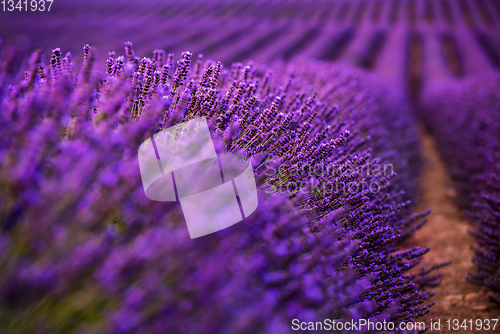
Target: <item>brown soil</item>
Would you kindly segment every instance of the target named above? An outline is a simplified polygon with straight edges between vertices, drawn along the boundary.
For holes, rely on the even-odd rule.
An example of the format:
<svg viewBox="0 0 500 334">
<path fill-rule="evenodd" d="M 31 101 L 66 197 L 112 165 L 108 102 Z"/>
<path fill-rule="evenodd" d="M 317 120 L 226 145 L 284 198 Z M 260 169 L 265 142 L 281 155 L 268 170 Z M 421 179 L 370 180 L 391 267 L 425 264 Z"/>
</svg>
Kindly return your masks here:
<svg viewBox="0 0 500 334">
<path fill-rule="evenodd" d="M 443 162 L 440 158 L 434 140 L 431 135 L 422 130 L 422 141 L 425 163 L 420 182 L 421 189 L 417 206 L 418 211 L 431 208 L 432 212 L 426 225 L 404 244 L 408 247 L 415 245 L 430 247 L 431 251 L 425 255 L 422 263 L 426 268 L 435 263 L 452 260 L 449 266 L 442 268 L 443 278 L 441 285 L 435 288 L 436 295 L 432 299 L 437 303 L 432 308 L 430 313 L 417 321 L 424 321 L 428 324 L 440 320 L 442 330 L 434 330 L 429 327 L 429 333 L 500 333 L 500 308 L 489 298 L 488 293 L 479 286 L 469 283 L 465 278 L 468 271 L 473 269 L 471 246 L 475 241 L 467 232 L 470 226 L 454 202 L 455 193 L 451 185 L 451 181 Z M 474 325 L 477 319 L 499 319 L 496 329 L 487 331 L 483 330 L 469 329 L 461 328 L 457 330 L 448 329 L 446 323 L 448 319 L 459 319 L 461 325 L 464 320 L 472 319 Z"/>
</svg>

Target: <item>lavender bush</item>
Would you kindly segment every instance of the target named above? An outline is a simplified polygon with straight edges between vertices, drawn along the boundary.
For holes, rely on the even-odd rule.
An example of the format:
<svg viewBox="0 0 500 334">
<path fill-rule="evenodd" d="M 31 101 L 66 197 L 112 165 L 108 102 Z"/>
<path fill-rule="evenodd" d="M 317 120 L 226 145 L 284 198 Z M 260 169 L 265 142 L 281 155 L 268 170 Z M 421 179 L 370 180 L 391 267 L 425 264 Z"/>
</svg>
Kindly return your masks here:
<svg viewBox="0 0 500 334">
<path fill-rule="evenodd" d="M 500 105 L 500 76 L 492 74 L 469 79 L 465 82 L 455 84 L 428 101 L 422 111 L 428 120 L 429 127 L 435 134 L 442 154 L 454 179 L 458 196 L 457 200 L 469 219 L 475 223 L 472 233 L 477 238 L 477 244 L 474 248 L 474 263 L 477 269 L 468 276 L 469 280 L 487 287 L 500 302 L 500 218 L 499 214 L 500 192 L 500 148 L 498 136 L 500 132 L 500 119 L 498 112 Z"/>
<path fill-rule="evenodd" d="M 36 51 L 24 65 L 16 53 L 5 55 L 0 74 L 0 210 L 1 224 L 0 245 L 0 327 L 3 332 L 30 333 L 108 332 L 113 333 L 224 333 L 289 332 L 292 318 L 306 321 L 364 319 L 410 322 L 429 311 L 431 293 L 424 288 L 439 284 L 440 274 L 428 274 L 441 264 L 427 270 L 412 270 L 429 249 L 417 247 L 400 251 L 396 243 L 423 224 L 426 213 L 408 215 L 409 205 L 400 189 L 390 184 L 393 175 L 358 173 L 351 168 L 374 164 L 368 136 L 373 135 L 376 151 L 385 159 L 396 159 L 395 164 L 408 164 L 409 156 L 393 154 L 402 143 L 392 144 L 384 135 L 390 131 L 379 112 L 385 107 L 362 108 L 383 98 L 365 96 L 358 78 L 339 86 L 358 91 L 351 108 L 341 109 L 334 104 L 336 95 L 303 72 L 290 79 L 286 70 L 234 63 L 230 69 L 185 52 L 175 65 L 173 56 L 156 49 L 152 59 L 136 57 L 130 43 L 126 44 L 124 57 L 111 52 L 105 66 L 97 64 L 90 46 L 84 46 L 84 61 L 78 70 L 69 55 L 55 48 L 47 65 Z M 138 145 L 154 133 L 184 120 L 206 116 L 219 150 L 244 154 L 252 160 L 261 191 L 258 210 L 243 222 L 203 238 L 190 240 L 178 205 L 148 200 L 143 192 L 137 160 Z M 379 191 L 327 192 L 328 184 L 338 181 L 380 183 Z M 329 175 L 311 175 L 306 167 L 321 162 L 339 166 Z M 290 190 L 291 183 L 312 184 L 316 185 L 307 192 Z M 280 172 L 269 176 L 266 167 L 269 160 Z M 307 67 L 305 60 L 296 65 L 299 73 Z M 310 71 L 321 70 L 321 64 L 311 63 Z M 264 194 L 271 185 L 276 192 Z M 356 98 L 363 102 L 356 111 Z"/>
<path fill-rule="evenodd" d="M 330 101 L 341 110 L 346 125 L 368 141 L 373 154 L 380 160 L 379 164 L 392 164 L 396 175 L 392 186 L 406 191 L 405 199 L 410 200 L 415 198 L 417 189 L 417 179 L 421 167 L 420 152 L 420 143 L 418 135 L 417 123 L 404 96 L 399 94 L 372 75 L 353 68 L 349 68 L 335 63 L 315 60 L 296 58 L 289 62 L 274 64 L 274 70 L 279 69 L 281 75 L 294 77 L 299 79 L 303 88 L 308 87 L 316 92 L 321 100 Z M 322 117 L 328 124 L 334 120 L 333 114 Z"/>
</svg>

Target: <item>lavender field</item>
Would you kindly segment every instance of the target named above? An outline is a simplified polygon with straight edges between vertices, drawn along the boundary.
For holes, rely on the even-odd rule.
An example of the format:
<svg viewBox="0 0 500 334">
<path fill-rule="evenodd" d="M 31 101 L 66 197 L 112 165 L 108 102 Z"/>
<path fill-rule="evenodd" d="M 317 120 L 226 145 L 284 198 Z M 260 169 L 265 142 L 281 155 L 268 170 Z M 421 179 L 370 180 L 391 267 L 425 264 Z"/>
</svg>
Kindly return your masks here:
<svg viewBox="0 0 500 334">
<path fill-rule="evenodd" d="M 500 330 L 500 191 L 500 0 L 312 0 L 114 1 L 5 1 L 0 7 L 0 333 L 259 333 L 326 332 L 353 333 L 494 332 Z M 174 127 L 199 119 L 205 120 L 217 155 L 238 154 L 251 163 L 257 191 L 258 208 L 248 216 L 244 211 L 244 195 L 233 185 L 243 219 L 236 224 L 193 240 L 180 194 L 175 202 L 154 201 L 147 197 L 144 168 L 138 161 L 139 146 L 151 137 L 161 175 L 165 166 L 154 138 Z M 225 221 L 230 213 L 217 213 L 218 220 Z"/>
</svg>

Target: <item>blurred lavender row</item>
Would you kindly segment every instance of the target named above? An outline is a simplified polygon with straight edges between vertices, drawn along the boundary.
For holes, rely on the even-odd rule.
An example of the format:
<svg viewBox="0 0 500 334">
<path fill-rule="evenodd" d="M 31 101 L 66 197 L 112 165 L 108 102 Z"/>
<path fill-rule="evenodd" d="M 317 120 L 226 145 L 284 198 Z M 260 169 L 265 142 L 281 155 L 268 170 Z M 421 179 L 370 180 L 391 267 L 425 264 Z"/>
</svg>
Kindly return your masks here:
<svg viewBox="0 0 500 334">
<path fill-rule="evenodd" d="M 143 56 L 158 48 L 177 53 L 188 50 L 194 54 L 201 53 L 228 66 L 234 61 L 249 59 L 261 62 L 278 59 L 288 60 L 298 55 L 325 60 L 334 60 L 359 66 L 376 72 L 395 87 L 410 94 L 412 99 L 417 101 L 421 90 L 430 84 L 445 79 L 457 78 L 500 68 L 500 4 L 498 0 L 344 0 L 250 1 L 218 0 L 162 1 L 156 0 L 140 1 L 82 1 L 72 0 L 54 2 L 50 12 L 1 12 L 0 35 L 6 45 L 18 45 L 31 51 L 43 46 L 47 57 L 55 44 L 63 46 L 81 61 L 79 50 L 82 44 L 88 43 L 100 50 L 98 59 L 104 60 L 108 50 L 118 50 L 126 39 L 136 41 L 135 50 Z"/>
<path fill-rule="evenodd" d="M 25 61 L 13 48 L 6 52 L 0 74 L 0 187 L 0 269 L 0 328 L 2 332 L 35 333 L 220 333 L 289 332 L 292 318 L 308 321 L 364 319 L 411 322 L 428 312 L 432 304 L 428 288 L 439 284 L 441 275 L 432 272 L 443 264 L 427 269 L 415 270 L 427 248 L 398 249 L 397 244 L 425 223 L 426 212 L 412 214 L 405 187 L 413 188 L 419 165 L 414 170 L 412 161 L 418 161 L 418 146 L 411 114 L 401 99 L 381 88 L 375 78 L 364 77 L 360 72 L 304 59 L 267 66 L 237 63 L 228 68 L 185 51 L 178 60 L 158 49 L 152 58 L 138 58 L 129 42 L 122 57 L 111 51 L 105 63 L 97 62 L 91 47 L 85 45 L 82 65 L 74 65 L 71 54 L 54 48 L 49 62 L 43 62 L 38 51 Z M 307 183 L 314 177 L 319 185 L 308 194 L 296 192 L 270 195 L 260 193 L 258 210 L 245 221 L 201 239 L 190 240 L 179 205 L 147 200 L 142 188 L 136 150 L 147 137 L 167 127 L 197 117 L 207 117 L 219 150 L 244 154 L 252 160 L 261 189 L 269 184 L 280 190 L 295 182 Z M 393 163 L 406 177 L 393 185 L 396 176 L 353 173 L 349 166 L 373 165 L 382 161 Z M 379 182 L 380 192 L 328 193 L 322 189 L 335 182 Z M 333 175 L 314 176 L 292 166 L 313 165 L 323 161 L 340 166 Z M 273 157 L 281 172 L 267 179 L 259 165 Z M 394 125 L 385 119 L 397 113 L 399 121 Z"/>
<path fill-rule="evenodd" d="M 486 73 L 463 82 L 458 82 L 427 97 L 422 104 L 421 111 L 430 129 L 436 137 L 442 155 L 454 180 L 458 196 L 457 201 L 468 217 L 475 224 L 472 233 L 478 242 L 474 247 L 474 263 L 477 269 L 469 274 L 468 279 L 489 289 L 496 300 L 500 303 L 500 181 L 500 114 L 500 75 L 491 73 Z"/>
</svg>

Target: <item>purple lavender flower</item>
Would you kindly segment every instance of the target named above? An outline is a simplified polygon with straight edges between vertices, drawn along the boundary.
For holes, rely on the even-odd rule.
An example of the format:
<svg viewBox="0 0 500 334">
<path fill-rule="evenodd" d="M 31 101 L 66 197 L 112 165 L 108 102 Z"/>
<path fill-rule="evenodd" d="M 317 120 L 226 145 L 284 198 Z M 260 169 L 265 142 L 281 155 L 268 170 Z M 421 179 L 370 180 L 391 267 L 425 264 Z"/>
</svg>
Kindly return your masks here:
<svg viewBox="0 0 500 334">
<path fill-rule="evenodd" d="M 67 333 L 71 331 L 127 333 L 140 332 L 239 333 L 288 331 L 293 318 L 311 321 L 326 319 L 371 319 L 375 321 L 412 321 L 429 311 L 427 287 L 438 283 L 440 276 L 427 276 L 430 271 L 412 272 L 428 248 L 397 249 L 397 242 L 420 226 L 427 212 L 409 216 L 409 203 L 392 183 L 393 175 L 359 173 L 355 167 L 376 164 L 367 136 L 374 135 L 377 150 L 385 159 L 408 163 L 408 157 L 390 152 L 390 141 L 380 139 L 388 131 L 379 117 L 383 107 L 363 108 L 379 101 L 356 93 L 352 99 L 364 102 L 357 113 L 355 105 L 336 106 L 331 89 L 319 89 L 321 82 L 301 71 L 321 71 L 323 64 L 301 62 L 293 79 L 281 64 L 268 67 L 236 63 L 229 69 L 200 57 L 192 65 L 192 55 L 187 51 L 176 64 L 159 49 L 153 59 L 136 57 L 130 43 L 125 44 L 126 57 L 110 53 L 105 66 L 97 65 L 93 49 L 84 46 L 84 63 L 79 72 L 74 72 L 70 56 L 61 59 L 61 50 L 55 49 L 50 66 L 45 66 L 34 53 L 23 76 L 12 75 L 7 65 L 2 66 L 0 93 L 0 162 L 0 209 L 1 223 L 0 246 L 5 250 L 0 257 L 0 323 L 6 331 Z M 190 240 L 178 205 L 151 201 L 144 195 L 137 160 L 137 149 L 142 142 L 156 132 L 185 120 L 206 116 L 219 150 L 244 154 L 253 162 L 261 192 L 257 211 L 240 224 L 199 239 Z M 336 182 L 378 183 L 378 192 L 368 190 L 329 192 L 328 187 Z M 333 68 L 345 81 L 339 90 L 359 89 L 349 71 Z M 323 162 L 337 166 L 330 173 L 315 175 L 306 168 Z M 271 160 L 280 173 L 268 176 L 262 164 Z M 315 187 L 306 193 L 291 187 L 292 183 L 305 185 L 314 181 Z M 414 152 L 412 130 L 408 128 L 410 152 Z M 271 186 L 276 192 L 264 194 Z M 375 123 L 378 133 L 368 125 Z"/>
</svg>

